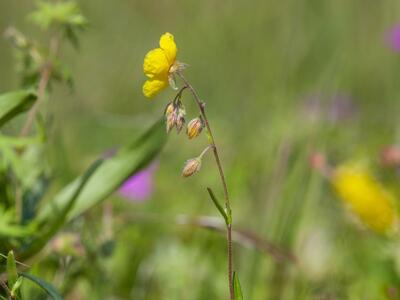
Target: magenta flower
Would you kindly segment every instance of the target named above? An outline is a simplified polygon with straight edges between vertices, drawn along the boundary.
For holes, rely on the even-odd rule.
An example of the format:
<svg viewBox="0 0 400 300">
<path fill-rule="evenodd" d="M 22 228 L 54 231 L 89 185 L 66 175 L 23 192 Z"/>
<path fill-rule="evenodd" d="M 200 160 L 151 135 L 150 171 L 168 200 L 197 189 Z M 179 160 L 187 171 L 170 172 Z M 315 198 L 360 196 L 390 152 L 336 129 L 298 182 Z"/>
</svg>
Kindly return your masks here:
<svg viewBox="0 0 400 300">
<path fill-rule="evenodd" d="M 136 201 L 143 201 L 148 199 L 151 195 L 153 191 L 154 187 L 154 173 L 157 168 L 157 163 L 152 163 L 151 165 L 130 177 L 123 183 L 118 191 L 119 195 L 129 200 Z"/>
<path fill-rule="evenodd" d="M 387 37 L 389 45 L 395 52 L 400 52 L 400 24 L 392 27 L 388 34 L 388 37 Z"/>
</svg>

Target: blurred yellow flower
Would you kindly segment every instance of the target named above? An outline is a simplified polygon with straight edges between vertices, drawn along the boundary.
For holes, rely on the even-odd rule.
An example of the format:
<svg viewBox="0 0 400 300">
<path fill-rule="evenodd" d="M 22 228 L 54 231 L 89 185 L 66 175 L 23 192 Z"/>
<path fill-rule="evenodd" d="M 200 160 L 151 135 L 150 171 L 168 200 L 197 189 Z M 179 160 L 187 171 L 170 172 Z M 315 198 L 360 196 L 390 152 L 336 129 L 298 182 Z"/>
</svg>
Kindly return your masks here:
<svg viewBox="0 0 400 300">
<path fill-rule="evenodd" d="M 150 98 L 166 87 L 168 86 L 170 77 L 174 68 L 173 67 L 175 63 L 177 51 L 177 47 L 174 41 L 173 35 L 167 32 L 161 36 L 159 43 L 160 47 L 152 50 L 147 53 L 144 59 L 143 67 L 144 73 L 149 79 L 144 83 L 143 88 L 143 92 L 146 97 Z"/>
<path fill-rule="evenodd" d="M 369 228 L 378 233 L 387 233 L 395 228 L 396 213 L 393 204 L 394 198 L 392 194 L 388 191 L 376 180 L 372 177 L 370 173 L 361 167 L 349 164 L 340 166 L 334 171 L 332 178 L 333 185 L 338 195 L 349 208 L 351 212 L 359 218 L 361 222 Z"/>
</svg>

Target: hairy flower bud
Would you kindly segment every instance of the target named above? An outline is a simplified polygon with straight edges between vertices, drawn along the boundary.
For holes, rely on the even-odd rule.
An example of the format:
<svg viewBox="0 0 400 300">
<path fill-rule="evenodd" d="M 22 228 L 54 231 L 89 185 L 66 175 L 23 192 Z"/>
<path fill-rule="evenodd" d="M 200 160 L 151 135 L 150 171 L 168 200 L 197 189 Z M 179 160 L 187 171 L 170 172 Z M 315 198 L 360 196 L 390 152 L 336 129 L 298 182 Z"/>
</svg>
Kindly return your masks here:
<svg viewBox="0 0 400 300">
<path fill-rule="evenodd" d="M 166 107 L 165 112 L 165 116 L 167 116 L 171 114 L 172 112 L 173 114 L 174 108 L 174 104 L 173 102 L 169 102 Z"/>
<path fill-rule="evenodd" d="M 178 133 L 181 131 L 185 123 L 185 119 L 184 117 L 186 113 L 184 108 L 181 102 L 177 101 L 178 102 L 171 102 L 167 105 L 165 110 L 166 124 L 166 130 L 168 134 L 171 131 L 173 127 L 176 127 Z"/>
<path fill-rule="evenodd" d="M 181 105 L 180 105 L 177 112 L 177 115 L 175 123 L 176 125 L 177 133 L 180 133 L 183 128 L 184 124 L 185 124 L 185 120 L 184 116 L 186 115 L 186 112 L 183 106 Z"/>
<path fill-rule="evenodd" d="M 183 169 L 182 174 L 183 177 L 189 177 L 193 175 L 200 170 L 201 164 L 201 159 L 199 158 L 195 158 L 187 160 Z"/>
<path fill-rule="evenodd" d="M 175 125 L 175 115 L 176 114 L 173 113 L 169 114 L 166 118 L 166 130 L 168 134 Z"/>
<path fill-rule="evenodd" d="M 187 133 L 189 139 L 191 139 L 197 137 L 201 132 L 204 126 L 202 119 L 199 116 L 198 118 L 192 119 L 188 124 L 186 133 Z"/>
<path fill-rule="evenodd" d="M 178 117 L 176 121 L 176 129 L 178 134 L 180 133 L 183 128 L 183 127 L 185 123 L 185 119 L 182 117 Z"/>
</svg>

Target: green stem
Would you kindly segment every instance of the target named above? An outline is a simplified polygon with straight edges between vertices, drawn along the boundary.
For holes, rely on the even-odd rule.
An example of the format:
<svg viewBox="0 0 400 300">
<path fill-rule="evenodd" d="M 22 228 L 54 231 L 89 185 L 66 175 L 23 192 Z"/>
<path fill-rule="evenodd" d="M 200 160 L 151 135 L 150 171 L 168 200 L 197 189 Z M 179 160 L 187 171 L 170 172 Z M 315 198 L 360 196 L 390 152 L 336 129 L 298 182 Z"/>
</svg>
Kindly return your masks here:
<svg viewBox="0 0 400 300">
<path fill-rule="evenodd" d="M 26 120 L 20 132 L 20 136 L 24 136 L 28 135 L 32 127 L 39 109 L 40 105 L 45 97 L 46 92 L 53 70 L 53 63 L 56 58 L 59 51 L 60 41 L 59 37 L 56 35 L 51 38 L 50 42 L 49 51 L 49 56 L 46 61 L 43 65 L 40 73 L 40 77 L 39 81 L 37 94 L 38 98 L 34 105 L 32 107 L 29 112 Z"/>
<path fill-rule="evenodd" d="M 186 79 L 182 74 L 178 72 L 177 75 L 181 78 L 185 85 L 190 91 L 194 98 L 202 116 L 209 135 L 210 140 L 210 144 L 213 150 L 214 157 L 217 165 L 224 193 L 225 205 L 228 216 L 230 217 L 229 220 L 232 220 L 232 216 L 231 207 L 230 203 L 228 190 L 224 173 L 221 162 L 219 156 L 218 148 L 215 141 L 205 110 L 205 105 L 201 100 L 199 96 L 193 87 Z M 233 279 L 233 262 L 232 239 L 232 223 L 227 223 L 227 241 L 228 263 L 228 278 L 229 286 L 230 300 L 234 300 Z"/>
</svg>

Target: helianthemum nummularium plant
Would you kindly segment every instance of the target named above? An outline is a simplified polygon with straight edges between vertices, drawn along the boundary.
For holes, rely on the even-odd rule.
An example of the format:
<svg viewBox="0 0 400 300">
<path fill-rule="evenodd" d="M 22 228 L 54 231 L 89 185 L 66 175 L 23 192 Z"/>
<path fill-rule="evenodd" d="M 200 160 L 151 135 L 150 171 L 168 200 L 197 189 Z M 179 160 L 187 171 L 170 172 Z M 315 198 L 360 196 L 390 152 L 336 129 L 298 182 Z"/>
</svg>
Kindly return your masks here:
<svg viewBox="0 0 400 300">
<path fill-rule="evenodd" d="M 210 150 L 212 150 L 219 173 L 224 194 L 225 204 L 224 208 L 219 203 L 211 189 L 207 187 L 210 197 L 225 220 L 227 231 L 228 275 L 229 291 L 230 299 L 241 299 L 241 294 L 240 285 L 237 277 L 233 270 L 232 237 L 232 215 L 228 191 L 224 173 L 219 156 L 219 152 L 205 110 L 205 104 L 200 98 L 193 86 L 186 80 L 182 73 L 186 65 L 177 61 L 177 47 L 174 40 L 174 36 L 170 33 L 166 33 L 161 36 L 159 43 L 159 47 L 148 52 L 144 59 L 143 69 L 145 74 L 148 78 L 143 87 L 143 93 L 147 98 L 151 98 L 164 89 L 169 86 L 178 91 L 175 97 L 167 104 L 165 109 L 166 129 L 168 134 L 174 127 L 179 134 L 185 125 L 185 118 L 186 112 L 181 100 L 184 91 L 187 90 L 191 93 L 196 103 L 199 110 L 199 116 L 188 122 L 186 133 L 189 139 L 193 139 L 197 137 L 202 133 L 203 129 L 207 132 L 208 140 L 208 144 L 201 153 L 197 157 L 187 160 L 182 172 L 182 177 L 189 177 L 200 171 L 202 157 Z M 176 85 L 176 78 L 180 78 L 183 84 L 179 91 Z"/>
</svg>

